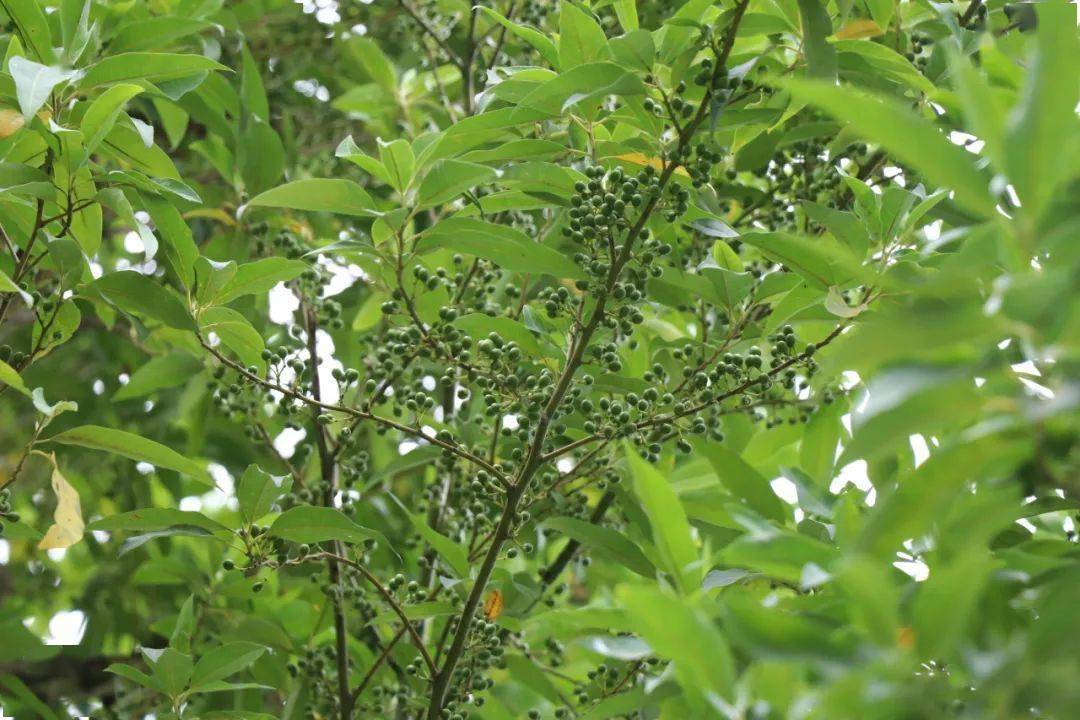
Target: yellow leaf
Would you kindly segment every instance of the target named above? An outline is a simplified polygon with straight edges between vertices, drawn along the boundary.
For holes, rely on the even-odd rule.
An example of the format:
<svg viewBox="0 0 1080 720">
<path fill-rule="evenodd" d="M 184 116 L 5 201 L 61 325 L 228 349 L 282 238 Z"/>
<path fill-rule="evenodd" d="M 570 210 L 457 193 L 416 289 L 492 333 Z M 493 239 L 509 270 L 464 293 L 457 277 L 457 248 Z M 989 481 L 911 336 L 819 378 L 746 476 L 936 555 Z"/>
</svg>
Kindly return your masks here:
<svg viewBox="0 0 1080 720">
<path fill-rule="evenodd" d="M 183 217 L 186 219 L 201 217 L 220 222 L 225 225 L 236 226 L 236 221 L 221 209 L 213 208 L 200 208 L 183 213 Z"/>
<path fill-rule="evenodd" d="M 22 128 L 25 123 L 24 119 L 19 111 L 11 109 L 0 109 L 0 140 L 6 139 Z"/>
<path fill-rule="evenodd" d="M 483 609 L 486 618 L 491 622 L 500 616 L 503 608 L 503 596 L 500 590 L 493 590 L 485 600 Z"/>
<path fill-rule="evenodd" d="M 883 31 L 874 21 L 866 19 L 855 19 L 844 25 L 840 30 L 835 33 L 834 37 L 841 40 L 866 38 L 873 37 L 883 34 Z"/>
<path fill-rule="evenodd" d="M 54 515 L 54 523 L 47 531 L 37 548 L 44 550 L 66 548 L 76 543 L 82 538 L 85 526 L 82 516 L 79 496 L 75 490 L 62 475 L 53 454 L 48 457 L 54 468 L 50 482 L 57 497 L 57 505 Z"/>
<path fill-rule="evenodd" d="M 659 171 L 664 170 L 664 162 L 661 158 L 647 156 L 642 153 L 633 152 L 635 153 L 627 153 L 615 156 L 614 159 L 637 165 L 644 166 L 648 165 Z M 685 176 L 689 176 L 688 172 L 681 166 L 676 168 L 675 173 Z"/>
</svg>

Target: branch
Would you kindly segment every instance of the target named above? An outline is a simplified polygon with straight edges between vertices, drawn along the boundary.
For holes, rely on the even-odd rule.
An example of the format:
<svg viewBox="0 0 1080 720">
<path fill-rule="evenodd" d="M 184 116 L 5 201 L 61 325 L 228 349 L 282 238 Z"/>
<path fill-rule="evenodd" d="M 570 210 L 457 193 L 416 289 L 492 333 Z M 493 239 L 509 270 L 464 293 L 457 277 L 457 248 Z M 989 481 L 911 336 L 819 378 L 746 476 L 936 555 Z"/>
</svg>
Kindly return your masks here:
<svg viewBox="0 0 1080 720">
<path fill-rule="evenodd" d="M 362 564 L 342 556 L 324 552 L 316 556 L 329 556 L 338 562 L 348 565 L 361 573 L 391 607 L 393 611 L 403 623 L 413 642 L 420 653 L 431 674 L 434 675 L 438 670 L 425 645 L 401 606 L 393 596 L 367 568 Z"/>
<path fill-rule="evenodd" d="M 543 463 L 542 449 L 551 423 L 571 385 L 573 376 L 583 360 L 585 350 L 604 317 L 607 300 L 624 267 L 630 260 L 634 244 L 658 204 L 663 192 L 678 165 L 678 161 L 672 160 L 666 163 L 659 179 L 661 192 L 651 196 L 635 223 L 627 232 L 621 253 L 611 264 L 604 288 L 599 292 L 589 321 L 571 341 L 566 364 L 547 402 L 541 412 L 534 436 L 525 459 L 507 491 L 506 504 L 462 612 L 461 619 L 442 667 L 433 683 L 426 717 L 430 720 L 438 720 L 441 715 L 444 699 L 457 664 L 463 654 L 471 626 L 490 577 L 504 544 L 510 536 L 518 505 L 536 472 Z M 726 67 L 738 27 L 750 0 L 742 0 L 737 4 L 731 25 L 726 34 L 713 71 L 714 81 Z M 711 100 L 714 82 L 709 85 L 695 114 L 679 135 L 678 144 L 680 154 L 706 116 Z"/>
<path fill-rule="evenodd" d="M 349 678 L 348 632 L 341 595 L 336 592 L 332 598 L 334 621 L 340 720 L 349 720 L 352 711 Z M 333 455 L 329 451 L 326 427 L 315 420 L 315 438 L 320 461 L 320 470 L 325 489 L 322 503 L 328 507 L 332 507 L 337 488 L 337 477 Z M 310 307 L 304 306 L 304 312 L 313 396 L 316 401 L 321 401 L 321 381 L 319 375 L 319 361 L 316 344 L 316 320 Z M 340 587 L 340 568 L 334 556 L 327 556 L 327 565 L 331 583 L 336 587 Z M 340 541 L 334 540 L 332 544 L 335 556 L 340 555 L 343 551 Z"/>
<path fill-rule="evenodd" d="M 482 458 L 457 445 L 426 434 L 419 429 L 411 427 L 368 411 L 336 404 L 327 403 L 251 373 L 245 367 L 224 355 L 199 336 L 199 340 L 203 347 L 221 362 L 248 380 L 268 389 L 277 391 L 288 397 L 323 410 L 342 414 L 361 420 L 367 420 L 397 430 L 415 438 L 422 439 L 486 470 L 505 483 L 506 477 L 502 471 Z"/>
<path fill-rule="evenodd" d="M 450 58 L 452 62 L 464 71 L 465 67 L 463 61 L 455 51 L 435 31 L 411 5 L 404 0 L 398 0 L 398 4 L 410 17 L 420 27 L 422 31 L 431 37 L 435 42 Z"/>
</svg>

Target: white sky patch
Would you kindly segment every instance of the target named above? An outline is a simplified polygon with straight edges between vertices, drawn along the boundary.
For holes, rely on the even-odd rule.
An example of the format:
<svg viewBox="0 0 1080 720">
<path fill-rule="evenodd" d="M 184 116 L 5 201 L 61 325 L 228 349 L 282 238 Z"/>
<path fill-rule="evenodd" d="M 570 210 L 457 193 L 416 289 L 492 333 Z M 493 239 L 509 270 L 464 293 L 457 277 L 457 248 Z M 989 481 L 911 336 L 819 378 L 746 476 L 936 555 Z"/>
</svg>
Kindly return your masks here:
<svg viewBox="0 0 1080 720">
<path fill-rule="evenodd" d="M 863 492 L 868 492 L 874 488 L 868 476 L 868 466 L 865 460 L 856 460 L 844 466 L 830 484 L 830 492 L 836 494 L 842 491 L 849 484 L 853 485 Z"/>
<path fill-rule="evenodd" d="M 357 264 L 342 265 L 336 262 L 331 258 L 321 255 L 318 258 L 318 263 L 330 273 L 331 278 L 322 291 L 322 297 L 330 297 L 340 294 L 358 282 L 364 280 L 366 276 Z"/>
<path fill-rule="evenodd" d="M 9 562 L 10 556 L 10 545 L 9 541 L 0 538 L 0 565 L 5 565 Z"/>
<path fill-rule="evenodd" d="M 560 459 L 556 462 L 556 466 L 560 473 L 565 474 L 573 470 L 576 465 L 575 460 L 565 457 Z"/>
<path fill-rule="evenodd" d="M 124 237 L 123 243 L 125 251 L 129 253 L 139 255 L 143 254 L 145 250 L 145 246 L 141 237 L 136 231 L 129 231 Z"/>
<path fill-rule="evenodd" d="M 1041 373 L 1032 361 L 1028 360 L 1020 363 L 1013 364 L 1010 366 L 1013 372 L 1030 375 L 1036 377 L 1041 377 Z"/>
<path fill-rule="evenodd" d="M 306 431 L 303 429 L 284 428 L 273 441 L 273 445 L 276 451 L 284 458 L 290 458 L 294 455 L 297 446 L 306 436 Z"/>
<path fill-rule="evenodd" d="M 105 392 L 106 387 L 104 381 L 99 378 L 93 381 L 92 390 L 94 394 L 100 396 Z"/>
<path fill-rule="evenodd" d="M 148 475 L 155 471 L 155 466 L 150 463 L 143 461 L 139 461 L 136 465 L 136 471 L 143 475 Z"/>
<path fill-rule="evenodd" d="M 278 283 L 268 294 L 270 320 L 276 324 L 283 325 L 292 325 L 294 321 L 294 314 L 300 305 L 300 301 L 284 283 Z"/>
<path fill-rule="evenodd" d="M 1055 397 L 1055 393 L 1050 389 L 1025 377 L 1020 376 L 1019 379 L 1022 384 L 1035 395 L 1043 399 L 1052 399 Z"/>
<path fill-rule="evenodd" d="M 339 402 L 340 396 L 337 382 L 333 377 L 333 370 L 338 369 L 344 369 L 343 364 L 334 357 L 335 346 L 332 338 L 329 333 L 319 329 L 316 333 L 316 354 L 320 361 L 318 368 L 322 401 L 333 404 Z"/>
<path fill-rule="evenodd" d="M 794 505 L 798 503 L 798 492 L 794 483 L 786 477 L 777 477 L 770 481 L 770 485 L 775 495 L 785 502 Z"/>
<path fill-rule="evenodd" d="M 922 231 L 927 240 L 931 242 L 937 242 L 940 238 L 942 233 L 943 221 L 941 220 L 936 220 L 923 226 Z"/>
<path fill-rule="evenodd" d="M 81 610 L 60 611 L 49 620 L 48 634 L 44 640 L 45 644 L 61 646 L 78 645 L 81 641 L 86 629 L 86 615 Z"/>
<path fill-rule="evenodd" d="M 203 509 L 203 504 L 200 498 L 196 496 L 188 496 L 181 499 L 179 505 L 180 511 L 199 512 Z"/>
<path fill-rule="evenodd" d="M 917 582 L 924 582 L 929 576 L 930 570 L 926 563 L 920 560 L 901 560 L 893 563 L 893 566 L 906 574 Z"/>
<path fill-rule="evenodd" d="M 919 467 L 929 458 L 930 454 L 929 447 L 924 437 L 920 434 L 914 434 L 909 437 L 909 441 L 913 454 L 915 467 Z"/>
</svg>

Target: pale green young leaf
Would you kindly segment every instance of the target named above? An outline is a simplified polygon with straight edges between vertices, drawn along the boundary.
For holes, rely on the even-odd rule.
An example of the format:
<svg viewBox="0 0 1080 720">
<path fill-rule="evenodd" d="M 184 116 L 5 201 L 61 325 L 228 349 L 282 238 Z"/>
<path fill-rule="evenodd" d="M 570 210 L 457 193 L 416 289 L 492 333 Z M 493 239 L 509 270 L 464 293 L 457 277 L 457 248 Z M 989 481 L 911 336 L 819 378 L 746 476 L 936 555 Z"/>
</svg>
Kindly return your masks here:
<svg viewBox="0 0 1080 720">
<path fill-rule="evenodd" d="M 698 551 L 691 533 L 686 514 L 673 488 L 666 478 L 653 466 L 640 457 L 632 447 L 626 444 L 626 454 L 633 481 L 634 494 L 640 502 L 651 526 L 653 540 L 665 565 L 664 569 L 684 594 L 690 594 L 699 586 L 703 573 Z"/>
<path fill-rule="evenodd" d="M 288 491 L 292 484 L 290 476 L 274 476 L 263 471 L 259 466 L 252 464 L 247 467 L 238 482 L 236 489 L 236 493 L 241 513 L 249 523 L 260 519 L 271 511 L 274 505 L 284 493 Z"/>
<path fill-rule="evenodd" d="M 193 356 L 178 352 L 153 358 L 134 372 L 126 384 L 122 386 L 111 398 L 115 401 L 122 401 L 140 398 L 161 390 L 182 387 L 185 381 L 202 369 L 202 362 Z"/>
<path fill-rule="evenodd" d="M 102 275 L 89 286 L 99 292 L 123 311 L 160 322 L 171 327 L 183 330 L 195 330 L 195 324 L 187 307 L 177 295 L 149 277 L 131 269 Z"/>
<path fill-rule="evenodd" d="M 378 215 L 374 202 L 368 193 L 356 183 L 342 179 L 319 179 L 313 178 L 290 182 L 257 195 L 249 201 L 248 207 L 273 207 L 315 212 L 324 212 L 355 216 L 371 216 Z"/>
<path fill-rule="evenodd" d="M 204 464 L 188 458 L 161 444 L 133 433 L 95 425 L 83 425 L 65 431 L 48 438 L 48 442 L 77 446 L 104 451 L 140 462 L 146 462 L 155 466 L 179 472 L 210 486 L 214 484 L 212 479 Z"/>
<path fill-rule="evenodd" d="M 973 156 L 954 144 L 930 122 L 916 115 L 903 104 L 893 99 L 851 88 L 843 88 L 819 81 L 788 79 L 779 83 L 790 90 L 794 96 L 819 107 L 834 116 L 847 122 L 860 135 L 879 143 L 901 160 L 912 165 L 938 186 L 955 192 L 956 200 L 963 208 L 988 218 L 995 214 L 994 205 L 989 193 L 989 180 L 976 168 Z"/>
</svg>

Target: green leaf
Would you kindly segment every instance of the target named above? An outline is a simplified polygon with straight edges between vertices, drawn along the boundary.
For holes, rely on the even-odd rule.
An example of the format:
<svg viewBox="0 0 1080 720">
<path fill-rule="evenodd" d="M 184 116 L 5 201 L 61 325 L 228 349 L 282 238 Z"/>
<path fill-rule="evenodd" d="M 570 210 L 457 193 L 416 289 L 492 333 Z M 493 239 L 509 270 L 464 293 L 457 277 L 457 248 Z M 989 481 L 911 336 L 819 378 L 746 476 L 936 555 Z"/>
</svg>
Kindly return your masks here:
<svg viewBox="0 0 1080 720">
<path fill-rule="evenodd" d="M 190 679 L 191 690 L 195 692 L 211 683 L 222 680 L 248 667 L 266 651 L 265 647 L 249 642 L 231 642 L 211 649 L 201 657 L 195 666 Z"/>
<path fill-rule="evenodd" d="M 729 638 L 759 662 L 772 661 L 817 661 L 811 666 L 830 665 L 848 660 L 852 649 L 835 627 L 820 616 L 771 607 L 751 596 L 729 593 L 724 597 L 724 627 Z"/>
<path fill-rule="evenodd" d="M 870 15 L 879 28 L 883 30 L 888 29 L 894 12 L 894 4 L 897 0 L 864 0 Z"/>
<path fill-rule="evenodd" d="M 201 255 L 195 260 L 195 281 L 196 291 L 195 298 L 197 303 L 202 306 L 213 304 L 213 300 L 227 283 L 232 280 L 237 271 L 237 265 L 235 261 L 218 262 Z"/>
<path fill-rule="evenodd" d="M 510 118 L 516 123 L 537 121 L 562 115 L 568 109 L 582 104 L 597 103 L 610 95 L 629 96 L 645 94 L 646 88 L 637 75 L 614 63 L 605 61 L 583 64 L 564 72 L 545 82 L 521 99 Z"/>
<path fill-rule="evenodd" d="M 455 320 L 453 324 L 475 339 L 480 339 L 492 333 L 496 334 L 505 341 L 513 341 L 526 353 L 535 358 L 545 354 L 536 336 L 523 324 L 506 317 L 492 317 L 482 313 L 471 313 L 462 316 Z"/>
<path fill-rule="evenodd" d="M 1069 4 L 1041 3 L 1034 6 L 1038 17 L 1036 47 L 1030 71 L 1026 76 L 1020 102 L 1009 118 L 1005 130 L 1005 157 L 1007 174 L 1015 187 L 1025 214 L 1036 220 L 1042 216 L 1059 184 L 1076 171 L 1075 159 L 1062 151 L 1062 142 L 1067 138 L 1075 138 L 1080 126 L 1075 111 L 1080 95 L 1080 86 L 1076 81 L 1076 63 L 1080 53 L 1080 42 L 1076 30 L 1075 6 Z"/>
<path fill-rule="evenodd" d="M 913 628 L 919 653 L 925 657 L 951 658 L 969 626 L 973 623 L 977 615 L 978 602 L 995 562 L 985 547 L 968 547 L 948 561 L 935 564 L 928 578 L 921 585 L 913 609 Z"/>
<path fill-rule="evenodd" d="M 48 328 L 40 321 L 35 322 L 32 333 L 32 340 L 35 347 L 45 350 L 58 346 L 68 341 L 74 334 L 79 327 L 82 319 L 81 312 L 75 302 L 69 299 L 61 302 L 54 315 L 46 316 L 44 320 Z"/>
<path fill-rule="evenodd" d="M 117 514 L 96 520 L 87 526 L 88 531 L 122 531 L 145 532 L 160 530 L 178 526 L 189 526 L 199 528 L 215 534 L 233 535 L 231 530 L 201 513 L 193 511 L 184 511 L 172 508 L 144 508 Z"/>
<path fill-rule="evenodd" d="M 110 87 L 93 101 L 82 118 L 81 127 L 85 152 L 91 154 L 110 132 L 124 106 L 129 100 L 143 91 L 142 87 L 132 84 L 122 83 Z"/>
<path fill-rule="evenodd" d="M 844 561 L 836 573 L 837 582 L 848 600 L 850 616 L 854 625 L 867 634 L 879 645 L 887 648 L 895 645 L 899 628 L 899 616 L 900 598 L 892 578 L 894 571 L 891 567 L 864 556 L 856 556 Z"/>
<path fill-rule="evenodd" d="M 14 56 L 9 61 L 8 68 L 14 81 L 19 106 L 25 120 L 30 121 L 46 102 L 55 87 L 70 80 L 76 74 L 72 71 L 40 64 L 19 56 Z"/>
<path fill-rule="evenodd" d="M 55 194 L 55 189 L 49 176 L 39 169 L 20 163 L 0 162 L 0 189 L 7 193 L 39 198 L 48 200 L 53 198 Z M 5 273 L 0 280 L 0 291 L 7 292 L 20 292 L 20 290 Z"/>
<path fill-rule="evenodd" d="M 212 333 L 217 336 L 224 345 L 235 353 L 245 367 L 255 366 L 261 368 L 266 365 L 261 356 L 265 344 L 261 335 L 242 314 L 230 308 L 222 307 L 206 308 L 200 315 L 199 322 L 200 331 L 205 335 Z"/>
<path fill-rule="evenodd" d="M 251 294 L 262 294 L 268 292 L 280 282 L 286 282 L 297 277 L 307 269 L 308 265 L 302 261 L 279 257 L 267 257 L 248 263 L 244 263 L 238 267 L 235 274 L 221 289 L 216 295 L 212 296 L 213 301 L 220 304 L 226 304 L 239 297 Z"/>
<path fill-rule="evenodd" d="M 898 485 L 884 497 L 878 499 L 871 516 L 867 519 L 858 541 L 858 546 L 870 555 L 890 557 L 901 548 L 903 540 L 919 537 L 931 527 L 969 480 L 990 471 L 999 476 L 1004 474 L 1024 456 L 1027 450 L 1025 443 L 1005 439 L 996 435 L 985 435 L 975 439 L 938 449 L 919 467 L 906 475 Z"/>
<path fill-rule="evenodd" d="M 116 675 L 144 687 L 159 691 L 163 691 L 162 685 L 155 679 L 132 666 L 128 665 L 114 663 L 108 666 L 105 671 Z"/>
<path fill-rule="evenodd" d="M 916 433 L 934 433 L 952 423 L 962 423 L 978 411 L 984 402 L 971 378 L 916 367 L 883 372 L 869 383 L 868 391 L 869 399 L 861 409 L 852 415 L 853 437 L 844 449 L 837 463 L 842 466 L 860 458 L 870 460 L 907 444 L 910 436 Z"/>
<path fill-rule="evenodd" d="M 180 388 L 187 379 L 202 370 L 203 364 L 199 359 L 184 353 L 174 353 L 153 358 L 134 372 L 126 385 L 122 386 L 113 396 L 114 402 L 140 398 L 163 389 Z"/>
<path fill-rule="evenodd" d="M 103 85 L 131 82 L 146 81 L 157 83 L 206 73 L 210 71 L 227 71 L 228 68 L 202 55 L 186 54 L 132 52 L 108 56 L 86 69 L 85 73 L 79 81 L 79 87 L 84 90 Z"/>
<path fill-rule="evenodd" d="M 491 8 L 477 5 L 478 10 L 491 19 L 497 22 L 517 37 L 536 49 L 539 53 L 552 67 L 556 68 L 560 67 L 559 52 L 554 43 L 543 33 L 526 24 L 509 20 Z"/>
<path fill-rule="evenodd" d="M 568 0 L 563 0 L 560 4 L 559 31 L 559 68 L 565 71 L 589 62 L 610 57 L 610 52 L 604 32 L 592 15 Z"/>
<path fill-rule="evenodd" d="M 180 608 L 172 634 L 170 635 L 169 646 L 186 653 L 191 651 L 191 637 L 196 627 L 194 609 L 195 597 L 192 593 Z"/>
<path fill-rule="evenodd" d="M 975 167 L 974 156 L 954 144 L 930 122 L 912 113 L 908 107 L 893 99 L 859 90 L 838 87 L 819 81 L 788 79 L 779 83 L 790 90 L 796 98 L 812 104 L 845 121 L 860 135 L 880 144 L 900 160 L 913 166 L 939 187 L 954 190 L 958 205 L 983 217 L 993 217 L 996 213 L 989 191 L 989 180 Z"/>
<path fill-rule="evenodd" d="M 241 146 L 243 160 L 241 171 L 246 191 L 251 194 L 258 193 L 271 187 L 281 178 L 285 164 L 285 150 L 280 138 L 271 126 L 257 117 L 253 117 L 244 133 Z"/>
<path fill-rule="evenodd" d="M 421 208 L 446 203 L 455 199 L 465 192 L 490 181 L 496 175 L 494 170 L 482 165 L 456 160 L 437 160 L 421 182 L 418 192 L 419 204 Z"/>
<path fill-rule="evenodd" d="M 753 528 L 751 532 L 738 538 L 723 549 L 720 554 L 724 562 L 731 566 L 756 571 L 793 584 L 800 584 L 807 565 L 812 564 L 828 571 L 838 556 L 835 548 L 820 541 L 803 534 L 762 524 Z"/>
<path fill-rule="evenodd" d="M 392 62 L 374 40 L 368 37 L 354 36 L 349 38 L 345 45 L 349 52 L 354 55 L 369 77 L 373 81 L 388 93 L 396 93 L 398 84 L 397 75 Z"/>
<path fill-rule="evenodd" d="M 949 54 L 949 67 L 955 89 L 962 106 L 964 117 L 973 134 L 984 141 L 984 152 L 998 168 L 1006 168 L 1005 128 L 1006 110 L 1005 104 L 991 86 L 988 78 L 964 55 L 955 51 Z"/>
<path fill-rule="evenodd" d="M 816 287 L 826 290 L 831 286 L 844 286 L 863 275 L 859 262 L 846 248 L 824 237 L 811 238 L 782 232 L 750 232 L 739 236 L 742 242 L 757 248 L 769 259 L 784 265 Z"/>
<path fill-rule="evenodd" d="M 364 189 L 354 182 L 341 179 L 307 179 L 294 181 L 261 193 L 248 202 L 248 207 L 274 207 L 316 212 L 326 212 L 354 216 L 374 216 L 379 214 L 372 199 Z"/>
<path fill-rule="evenodd" d="M 442 221 L 423 234 L 417 246 L 417 251 L 423 253 L 439 248 L 446 248 L 490 260 L 507 270 L 520 273 L 547 274 L 559 278 L 583 278 L 584 274 L 579 266 L 552 248 L 535 242 L 519 230 L 506 225 L 498 225 L 473 218 L 453 217 Z"/>
<path fill-rule="evenodd" d="M 636 544 L 617 531 L 572 517 L 555 517 L 544 522 L 546 527 L 557 531 L 584 545 L 600 552 L 626 568 L 648 579 L 655 579 L 656 569 Z"/>
<path fill-rule="evenodd" d="M 838 401 L 819 407 L 806 425 L 800 447 L 799 463 L 801 468 L 821 486 L 827 486 L 831 480 L 836 460 L 837 450 L 843 427 L 841 419 L 842 407 Z"/>
<path fill-rule="evenodd" d="M 405 139 L 399 139 L 389 142 L 377 139 L 381 163 L 385 168 L 389 177 L 391 185 L 403 195 L 411 182 L 415 168 L 415 158 L 411 147 Z"/>
<path fill-rule="evenodd" d="M 614 0 L 613 5 L 617 17 L 621 26 L 625 32 L 630 33 L 638 30 L 639 26 L 639 19 L 636 6 L 636 0 Z"/>
<path fill-rule="evenodd" d="M 674 489 L 659 471 L 640 457 L 630 445 L 626 443 L 625 450 L 633 481 L 634 493 L 641 503 L 652 529 L 653 540 L 665 565 L 665 569 L 685 595 L 691 593 L 700 586 L 703 569 L 684 509 Z"/>
<path fill-rule="evenodd" d="M 178 210 L 165 199 L 148 193 L 143 198 L 146 209 L 151 216 L 159 242 L 158 256 L 186 289 L 192 287 L 194 279 L 194 263 L 199 254 L 189 227 Z"/>
<path fill-rule="evenodd" d="M 838 240 L 842 242 L 852 253 L 855 258 L 862 258 L 870 244 L 870 238 L 865 226 L 854 213 L 840 211 L 805 199 L 801 204 L 808 217 L 824 227 Z"/>
<path fill-rule="evenodd" d="M 246 468 L 236 487 L 236 494 L 242 516 L 249 522 L 255 522 L 270 512 L 274 505 L 280 498 L 291 487 L 292 481 L 289 476 L 273 476 L 263 471 L 256 465 L 252 464 Z"/>
<path fill-rule="evenodd" d="M 6 385 L 11 387 L 18 392 L 28 397 L 31 396 L 30 390 L 27 388 L 18 372 L 4 361 L 0 361 L 0 381 Z"/>
<path fill-rule="evenodd" d="M 865 40 L 835 40 L 831 46 L 838 52 L 841 69 L 856 72 L 872 73 L 875 80 L 885 79 L 904 84 L 922 93 L 931 94 L 935 93 L 935 86 L 906 58 L 883 44 Z"/>
<path fill-rule="evenodd" d="M 711 441 L 700 441 L 695 444 L 711 465 L 722 485 L 754 511 L 765 517 L 781 522 L 785 520 L 788 514 L 784 506 L 772 490 L 769 481 L 748 464 L 736 453 L 724 446 Z"/>
<path fill-rule="evenodd" d="M 345 159 L 353 163 L 378 180 L 386 184 L 391 184 L 389 172 L 379 160 L 369 156 L 358 146 L 350 135 L 340 142 L 335 151 L 335 157 Z"/>
<path fill-rule="evenodd" d="M 266 94 L 260 75 L 258 66 L 248 47 L 244 45 L 241 52 L 242 65 L 241 74 L 241 95 L 244 109 L 254 117 L 268 123 L 270 119 L 269 105 Z"/>
<path fill-rule="evenodd" d="M 617 62 L 628 69 L 648 72 L 652 71 L 656 56 L 655 44 L 651 33 L 646 30 L 633 30 L 622 36 L 610 40 L 610 46 L 614 57 Z M 628 0 L 627 5 L 634 6 Z"/>
<path fill-rule="evenodd" d="M 34 57 L 43 62 L 48 63 L 55 60 L 53 44 L 48 22 L 40 4 L 37 0 L 0 0 L 0 6 L 13 22 L 23 46 L 30 50 Z"/>
<path fill-rule="evenodd" d="M 11 674 L 2 674 L 0 678 L 0 685 L 5 691 L 10 703 L 13 699 L 17 704 L 8 708 L 13 712 L 21 706 L 31 711 L 44 720 L 61 720 L 60 716 L 53 712 L 48 705 L 38 698 L 34 693 L 22 680 Z"/>
<path fill-rule="evenodd" d="M 466 580 L 470 574 L 470 565 L 466 546 L 462 545 L 443 535 L 430 526 L 424 516 L 412 512 L 394 495 L 390 496 L 405 513 L 413 527 L 426 543 L 432 547 L 446 562 L 458 577 Z"/>
<path fill-rule="evenodd" d="M 270 534 L 288 540 L 299 543 L 314 543 L 334 540 L 361 545 L 365 540 L 379 540 L 386 548 L 390 547 L 379 532 L 360 526 L 337 509 L 328 507 L 301 505 L 286 510 L 271 525 Z"/>
<path fill-rule="evenodd" d="M 155 680 L 165 693 L 171 697 L 177 696 L 187 688 L 192 675 L 194 665 L 191 656 L 180 652 L 172 648 L 166 648 L 153 664 L 153 676 Z"/>
<path fill-rule="evenodd" d="M 105 451 L 137 461 L 146 462 L 158 467 L 170 469 L 189 476 L 209 486 L 213 486 L 214 482 L 203 464 L 190 459 L 161 444 L 138 435 L 119 430 L 93 425 L 82 425 L 52 436 L 47 441 Z"/>
<path fill-rule="evenodd" d="M 835 80 L 837 73 L 836 50 L 828 43 L 827 38 L 833 34 L 832 23 L 826 10 L 820 0 L 797 0 L 802 24 L 803 49 L 808 67 L 808 76 L 813 77 Z"/>
<path fill-rule="evenodd" d="M 91 287 L 99 292 L 123 311 L 156 320 L 168 326 L 183 330 L 195 330 L 195 324 L 188 310 L 178 296 L 151 278 L 136 271 L 125 270 L 104 275 L 92 283 Z"/>
<path fill-rule="evenodd" d="M 712 717 L 712 712 L 704 712 L 704 695 L 709 694 L 732 700 L 735 692 L 735 664 L 726 639 L 717 626 L 702 610 L 687 602 L 670 596 L 653 587 L 624 587 L 620 590 L 619 598 L 627 610 L 636 633 L 642 635 L 658 656 L 673 661 L 676 676 L 684 692 L 699 699 L 702 713 L 696 717 Z"/>
</svg>

